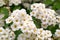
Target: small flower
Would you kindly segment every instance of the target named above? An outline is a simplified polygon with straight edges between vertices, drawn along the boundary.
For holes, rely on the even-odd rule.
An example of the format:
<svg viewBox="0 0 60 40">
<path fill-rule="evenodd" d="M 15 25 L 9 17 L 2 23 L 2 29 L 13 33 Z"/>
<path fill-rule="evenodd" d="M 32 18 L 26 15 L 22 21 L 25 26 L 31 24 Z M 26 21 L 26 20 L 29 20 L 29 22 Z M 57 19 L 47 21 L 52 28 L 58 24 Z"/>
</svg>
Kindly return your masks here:
<svg viewBox="0 0 60 40">
<path fill-rule="evenodd" d="M 5 20 L 7 24 L 12 22 L 12 18 L 10 17 L 9 17 Z"/>
<path fill-rule="evenodd" d="M 9 1 L 9 6 L 12 6 L 12 4 L 17 5 L 21 4 L 21 0 L 12 0 L 14 1 L 10 0 Z"/>
<path fill-rule="evenodd" d="M 14 40 L 15 36 L 14 32 L 12 31 L 8 28 L 4 29 L 3 27 L 0 27 L 0 39 L 3 40 L 9 40 L 13 39 Z"/>
<path fill-rule="evenodd" d="M 58 28 L 55 33 L 56 38 L 57 37 L 60 37 L 60 30 Z"/>
</svg>

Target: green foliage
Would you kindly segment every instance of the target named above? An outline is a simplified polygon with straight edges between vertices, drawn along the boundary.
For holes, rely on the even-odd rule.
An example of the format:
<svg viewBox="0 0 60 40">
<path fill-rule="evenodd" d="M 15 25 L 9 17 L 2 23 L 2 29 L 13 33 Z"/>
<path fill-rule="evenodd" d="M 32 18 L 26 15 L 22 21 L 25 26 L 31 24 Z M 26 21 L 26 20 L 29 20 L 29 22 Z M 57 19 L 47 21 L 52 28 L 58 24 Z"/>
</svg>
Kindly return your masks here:
<svg viewBox="0 0 60 40">
<path fill-rule="evenodd" d="M 52 6 L 52 9 L 56 10 L 60 9 L 60 0 L 45 0 L 43 3 L 47 5 L 48 7 L 51 6 Z"/>
<path fill-rule="evenodd" d="M 23 8 L 19 5 L 18 6 L 12 5 L 11 7 L 11 11 L 18 9 L 19 9 Z"/>
<path fill-rule="evenodd" d="M 60 1 L 56 1 L 53 5 L 52 7 L 56 9 L 60 9 Z"/>
<path fill-rule="evenodd" d="M 47 5 L 51 4 L 53 1 L 51 0 L 44 0 L 44 3 Z"/>
<path fill-rule="evenodd" d="M 17 40 L 17 37 L 20 36 L 18 35 L 22 33 L 21 30 L 17 30 L 16 32 L 15 30 L 15 36 L 16 34 L 15 40 Z"/>
<path fill-rule="evenodd" d="M 0 8 L 0 13 L 4 14 L 3 20 L 4 19 L 8 18 L 9 14 L 8 8 L 7 10 L 4 6 L 3 8 Z"/>
<path fill-rule="evenodd" d="M 57 29 L 59 28 L 59 25 L 57 23 L 55 26 L 51 25 L 47 27 L 47 30 L 49 30 L 53 33 L 51 34 L 54 34 L 56 30 Z"/>
<path fill-rule="evenodd" d="M 10 29 L 10 26 L 14 23 L 12 22 L 8 24 L 6 24 L 6 22 L 4 22 L 4 26 L 2 27 L 7 28 L 9 27 Z"/>
<path fill-rule="evenodd" d="M 40 28 L 41 26 L 41 21 L 40 20 L 35 18 L 36 17 L 32 17 L 35 24 L 37 28 Z"/>
</svg>

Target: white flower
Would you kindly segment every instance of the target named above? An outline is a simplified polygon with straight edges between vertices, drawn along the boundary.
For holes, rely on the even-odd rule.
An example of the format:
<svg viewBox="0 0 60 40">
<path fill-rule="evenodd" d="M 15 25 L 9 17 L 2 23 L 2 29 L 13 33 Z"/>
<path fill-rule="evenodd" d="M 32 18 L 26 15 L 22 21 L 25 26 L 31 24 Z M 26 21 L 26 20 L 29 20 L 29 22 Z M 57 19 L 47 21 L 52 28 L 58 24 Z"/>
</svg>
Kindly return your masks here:
<svg viewBox="0 0 60 40">
<path fill-rule="evenodd" d="M 12 18 L 10 17 L 9 17 L 5 20 L 7 24 L 12 22 Z"/>
<path fill-rule="evenodd" d="M 11 26 L 11 29 L 14 31 L 19 30 L 18 25 L 17 26 L 14 22 Z"/>
<path fill-rule="evenodd" d="M 1 27 L 0 28 L 0 40 L 9 40 L 13 39 L 14 40 L 15 36 L 14 32 L 9 29 L 10 28 L 5 29 Z"/>
<path fill-rule="evenodd" d="M 35 3 L 31 5 L 31 10 L 33 11 L 29 14 L 32 16 L 36 18 L 41 20 L 42 24 L 41 25 L 42 28 L 46 28 L 50 25 L 54 25 L 55 27 L 55 25 L 60 22 L 58 19 L 60 18 L 57 19 L 56 15 L 57 16 L 55 11 L 51 9 L 47 8 L 45 8 L 45 5 L 41 3 Z M 58 23 L 56 23 L 56 22 L 57 22 Z"/>
<path fill-rule="evenodd" d="M 47 37 L 51 37 L 52 35 L 51 31 L 47 30 L 45 31 L 47 35 Z"/>
<path fill-rule="evenodd" d="M 45 6 L 45 5 L 41 3 L 35 3 L 31 5 L 31 10 L 35 10 L 41 8 L 43 8 L 44 10 Z"/>
<path fill-rule="evenodd" d="M 55 33 L 56 38 L 57 37 L 60 37 L 60 30 L 58 28 Z"/>
<path fill-rule="evenodd" d="M 37 4 L 39 3 L 36 3 L 31 5 L 31 10 L 36 10 L 39 5 Z"/>
<path fill-rule="evenodd" d="M 12 4 L 17 5 L 21 4 L 21 0 L 9 0 L 9 6 L 12 6 Z"/>
<path fill-rule="evenodd" d="M 18 40 L 32 40 L 36 38 L 36 35 L 32 33 L 24 32 L 26 33 L 21 34 L 18 36 Z"/>
<path fill-rule="evenodd" d="M 4 30 L 1 26 L 0 29 L 0 34 L 3 34 Z"/>
<path fill-rule="evenodd" d="M 30 14 L 30 16 L 34 16 L 35 17 L 38 11 L 39 10 L 34 10 L 36 11 L 32 11 Z"/>
<path fill-rule="evenodd" d="M 60 23 L 60 16 L 56 16 L 57 20 L 56 18 L 57 23 Z"/>
<path fill-rule="evenodd" d="M 48 26 L 47 24 L 41 24 L 41 27 L 46 29 Z"/>
<path fill-rule="evenodd" d="M 52 36 L 52 33 L 51 32 L 47 30 L 43 30 L 43 28 L 39 29 L 38 29 L 37 33 L 37 37 L 40 39 L 44 39 L 43 40 L 48 38 Z"/>
<path fill-rule="evenodd" d="M 31 29 L 34 31 L 28 30 L 27 30 L 18 36 L 18 40 L 21 40 L 19 39 L 24 40 L 42 40 L 46 39 L 51 38 L 52 35 L 50 31 L 46 30 L 43 30 L 43 28 L 37 29 L 36 27 L 35 29 Z M 25 26 L 25 28 L 26 28 L 26 27 Z"/>
</svg>

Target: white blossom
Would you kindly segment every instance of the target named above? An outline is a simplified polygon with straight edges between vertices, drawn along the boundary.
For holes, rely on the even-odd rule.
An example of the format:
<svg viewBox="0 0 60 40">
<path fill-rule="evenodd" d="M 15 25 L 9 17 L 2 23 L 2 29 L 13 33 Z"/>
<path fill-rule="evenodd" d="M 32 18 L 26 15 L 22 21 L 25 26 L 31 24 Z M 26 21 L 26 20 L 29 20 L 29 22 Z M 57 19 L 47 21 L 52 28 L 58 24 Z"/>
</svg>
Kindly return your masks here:
<svg viewBox="0 0 60 40">
<path fill-rule="evenodd" d="M 43 28 L 39 29 L 33 29 L 35 30 L 31 32 L 31 30 L 29 30 L 30 32 L 27 31 L 19 35 L 17 39 L 20 40 L 20 39 L 23 40 L 42 40 L 46 39 L 51 38 L 52 34 L 51 32 L 47 30 L 43 30 Z"/>
<path fill-rule="evenodd" d="M 21 0 L 9 0 L 9 6 L 13 5 L 11 4 L 17 5 L 21 4 Z"/>
<path fill-rule="evenodd" d="M 21 29 L 22 31 L 23 32 L 24 32 L 30 29 L 30 30 L 35 28 L 36 27 L 33 21 L 32 22 L 32 17 L 26 13 L 26 10 L 25 9 L 17 10 L 19 9 L 15 10 L 11 13 L 11 14 L 6 20 L 6 22 L 7 24 L 13 22 L 12 26 L 11 24 L 11 29 L 14 31 Z"/>
<path fill-rule="evenodd" d="M 55 33 L 56 38 L 57 37 L 60 37 L 60 30 L 58 28 Z"/>
<path fill-rule="evenodd" d="M 56 12 L 54 10 L 47 8 L 45 8 L 45 4 L 39 3 L 35 3 L 31 5 L 31 7 L 32 13 L 31 11 L 30 15 L 36 17 L 34 18 L 40 19 L 42 23 L 41 26 L 42 28 L 46 28 L 50 25 L 54 25 L 53 26 L 57 24 L 58 22 L 59 24 L 58 18 L 57 20 Z"/>
<path fill-rule="evenodd" d="M 14 40 L 15 36 L 14 32 L 12 31 L 8 28 L 4 29 L 5 28 L 0 27 L 0 40 L 12 40 L 13 39 Z"/>
</svg>

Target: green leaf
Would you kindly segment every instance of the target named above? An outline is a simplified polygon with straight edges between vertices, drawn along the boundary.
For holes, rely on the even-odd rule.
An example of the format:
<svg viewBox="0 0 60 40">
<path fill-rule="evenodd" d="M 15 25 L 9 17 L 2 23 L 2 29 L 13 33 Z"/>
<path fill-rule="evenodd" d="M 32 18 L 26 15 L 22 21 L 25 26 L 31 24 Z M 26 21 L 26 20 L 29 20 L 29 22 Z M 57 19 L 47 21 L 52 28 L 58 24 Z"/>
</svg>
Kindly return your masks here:
<svg viewBox="0 0 60 40">
<path fill-rule="evenodd" d="M 28 12 L 26 13 L 30 15 L 31 10 L 27 10 L 29 9 L 25 10 Z"/>
<path fill-rule="evenodd" d="M 34 17 L 32 17 L 35 24 L 37 28 L 41 28 L 41 20 L 37 19 Z"/>
<path fill-rule="evenodd" d="M 56 10 L 60 9 L 60 0 L 55 0 L 54 4 L 52 5 L 52 9 Z"/>
<path fill-rule="evenodd" d="M 56 2 L 53 6 L 54 9 L 55 6 L 56 9 L 60 9 L 60 2 Z"/>
<path fill-rule="evenodd" d="M 19 4 L 18 6 L 12 5 L 11 7 L 11 11 L 18 9 L 21 9 L 21 6 Z"/>
<path fill-rule="evenodd" d="M 47 27 L 47 30 L 50 30 L 52 33 L 53 35 L 55 33 L 56 29 L 59 29 L 59 25 L 57 23 L 55 26 L 51 25 Z"/>
<path fill-rule="evenodd" d="M 0 13 L 4 14 L 3 20 L 4 19 L 8 18 L 9 14 L 8 8 L 7 10 L 4 6 L 2 9 L 1 7 Z"/>
<path fill-rule="evenodd" d="M 17 30 L 16 32 L 15 30 L 15 36 L 16 34 L 15 40 L 17 40 L 17 37 L 23 32 L 21 30 Z"/>
<path fill-rule="evenodd" d="M 4 27 L 5 28 L 9 27 L 10 29 L 10 26 L 14 23 L 12 22 L 8 24 L 7 25 L 5 21 L 4 24 L 3 28 Z"/>
<path fill-rule="evenodd" d="M 52 3 L 54 1 L 50 0 L 44 0 L 44 4 L 48 5 Z"/>
</svg>

